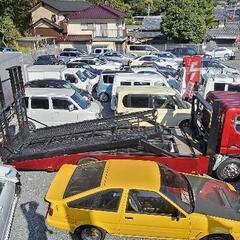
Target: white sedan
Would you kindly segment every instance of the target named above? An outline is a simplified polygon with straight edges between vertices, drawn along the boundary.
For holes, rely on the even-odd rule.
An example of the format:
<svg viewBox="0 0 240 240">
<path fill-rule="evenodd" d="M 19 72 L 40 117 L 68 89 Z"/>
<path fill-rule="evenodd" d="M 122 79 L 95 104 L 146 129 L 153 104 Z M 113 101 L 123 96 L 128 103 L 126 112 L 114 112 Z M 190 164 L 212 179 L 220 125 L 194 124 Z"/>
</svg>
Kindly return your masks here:
<svg viewBox="0 0 240 240">
<path fill-rule="evenodd" d="M 205 54 L 212 56 L 214 58 L 219 58 L 227 60 L 232 59 L 230 58 L 234 57 L 234 51 L 228 48 L 224 47 L 218 47 L 216 48 L 215 48 L 211 51 L 206 51 Z"/>
<path fill-rule="evenodd" d="M 175 69 L 178 69 L 178 65 L 175 61 L 171 60 L 166 60 L 162 59 L 155 55 L 147 55 L 137 58 L 132 61 L 131 66 L 139 66 L 143 64 L 144 63 L 149 62 L 153 62 L 159 66 L 167 67 L 171 67 Z"/>
</svg>

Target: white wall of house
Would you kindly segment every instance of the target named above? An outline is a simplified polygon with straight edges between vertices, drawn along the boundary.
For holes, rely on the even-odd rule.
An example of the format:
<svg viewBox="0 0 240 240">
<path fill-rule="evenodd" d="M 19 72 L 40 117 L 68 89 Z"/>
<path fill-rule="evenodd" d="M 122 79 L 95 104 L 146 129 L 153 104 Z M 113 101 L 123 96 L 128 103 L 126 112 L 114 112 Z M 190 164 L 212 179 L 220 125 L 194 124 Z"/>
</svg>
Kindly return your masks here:
<svg viewBox="0 0 240 240">
<path fill-rule="evenodd" d="M 110 49 L 114 51 L 116 50 L 116 46 L 115 42 L 98 42 L 100 41 L 94 42 L 93 40 L 92 45 L 92 49 L 99 47 L 109 48 Z"/>
</svg>

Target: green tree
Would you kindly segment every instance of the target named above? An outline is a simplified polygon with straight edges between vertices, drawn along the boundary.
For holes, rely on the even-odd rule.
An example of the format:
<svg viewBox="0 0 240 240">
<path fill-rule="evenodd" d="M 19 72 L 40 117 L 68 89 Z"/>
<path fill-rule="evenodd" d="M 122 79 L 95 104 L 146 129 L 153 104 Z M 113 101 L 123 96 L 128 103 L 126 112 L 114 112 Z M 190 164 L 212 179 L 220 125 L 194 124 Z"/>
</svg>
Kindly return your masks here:
<svg viewBox="0 0 240 240">
<path fill-rule="evenodd" d="M 17 30 L 10 16 L 5 15 L 1 15 L 3 16 L 0 16 L 0 44 L 6 46 L 12 46 L 12 47 L 16 45 L 16 40 L 20 37 L 20 33 Z"/>
<path fill-rule="evenodd" d="M 207 30 L 206 22 L 205 20 L 205 16 L 199 6 L 197 0 L 166 0 L 162 6 L 162 10 L 164 11 L 163 16 L 163 20 L 161 26 L 161 30 L 165 35 L 168 39 L 172 39 L 176 41 L 185 42 L 192 42 L 197 43 L 201 42 Z"/>
</svg>

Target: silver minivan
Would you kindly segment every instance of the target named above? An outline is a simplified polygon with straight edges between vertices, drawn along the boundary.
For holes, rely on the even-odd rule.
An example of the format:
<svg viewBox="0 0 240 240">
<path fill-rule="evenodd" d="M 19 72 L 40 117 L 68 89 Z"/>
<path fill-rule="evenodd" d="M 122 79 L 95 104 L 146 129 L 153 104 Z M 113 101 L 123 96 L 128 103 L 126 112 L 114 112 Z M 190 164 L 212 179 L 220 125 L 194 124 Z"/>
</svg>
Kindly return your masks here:
<svg viewBox="0 0 240 240">
<path fill-rule="evenodd" d="M 137 56 L 141 56 L 157 53 L 159 50 L 154 47 L 150 45 L 127 45 L 126 53 L 129 54 Z"/>
</svg>

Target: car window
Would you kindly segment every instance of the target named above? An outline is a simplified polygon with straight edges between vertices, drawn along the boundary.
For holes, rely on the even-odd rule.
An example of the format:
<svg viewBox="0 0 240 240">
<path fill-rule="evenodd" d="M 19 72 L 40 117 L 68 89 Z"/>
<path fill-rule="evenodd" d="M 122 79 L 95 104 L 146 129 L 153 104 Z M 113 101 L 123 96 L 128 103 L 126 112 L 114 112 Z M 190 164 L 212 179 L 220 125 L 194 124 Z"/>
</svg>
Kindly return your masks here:
<svg viewBox="0 0 240 240">
<path fill-rule="evenodd" d="M 165 109 L 175 109 L 175 103 L 172 97 L 172 96 L 159 95 L 155 95 L 154 97 L 153 95 L 153 106 L 154 104 L 156 108 Z"/>
<path fill-rule="evenodd" d="M 102 177 L 106 162 L 102 161 L 97 163 L 77 166 L 72 176 L 64 193 L 64 198 L 66 198 L 83 192 L 92 189 L 99 187 L 101 183 Z M 95 177 L 93 179 L 92 175 L 93 176 Z"/>
<path fill-rule="evenodd" d="M 73 105 L 73 103 L 67 99 L 61 98 L 52 98 L 53 109 L 58 110 L 69 110 L 69 106 L 72 105 Z M 77 109 L 74 105 L 74 109 L 77 110 Z"/>
<path fill-rule="evenodd" d="M 102 50 L 100 49 L 95 49 L 95 53 L 98 53 L 96 54 L 101 53 Z"/>
<path fill-rule="evenodd" d="M 240 116 L 236 116 L 235 119 L 235 127 L 236 131 L 240 133 Z"/>
<path fill-rule="evenodd" d="M 193 49 L 187 49 L 186 51 L 187 55 L 195 55 L 196 53 L 197 52 Z"/>
<path fill-rule="evenodd" d="M 171 216 L 177 212 L 177 209 L 171 204 L 157 193 L 152 191 L 138 190 L 130 190 L 129 192 L 127 205 L 126 208 L 126 212 L 133 213 L 161 215 L 167 215 Z"/>
<path fill-rule="evenodd" d="M 75 76 L 71 74 L 65 74 L 65 80 L 71 83 L 77 83 L 78 82 Z"/>
<path fill-rule="evenodd" d="M 123 101 L 123 105 L 128 108 L 149 108 L 151 104 L 150 103 L 150 95 L 139 95 L 135 94 L 133 95 L 129 94 L 129 95 L 124 96 Z"/>
<path fill-rule="evenodd" d="M 44 98 L 40 97 L 39 98 L 35 97 L 32 97 L 31 100 L 31 108 L 34 109 L 49 109 L 49 102 L 48 98 Z"/>
<path fill-rule="evenodd" d="M 114 79 L 114 75 L 104 75 L 103 78 L 103 82 L 107 84 L 113 84 Z"/>
<path fill-rule="evenodd" d="M 122 193 L 122 189 L 110 189 L 112 190 L 107 190 L 103 191 L 93 194 L 87 196 L 74 201 L 68 203 L 68 206 L 72 208 L 86 209 L 97 210 L 106 211 L 117 212 L 118 210 L 119 205 Z"/>
<path fill-rule="evenodd" d="M 214 86 L 214 91 L 224 91 L 225 87 L 225 83 L 215 83 Z"/>
<path fill-rule="evenodd" d="M 131 86 L 131 82 L 120 82 L 120 85 L 123 86 Z"/>
<path fill-rule="evenodd" d="M 150 82 L 134 82 L 134 86 L 150 86 Z"/>
</svg>

